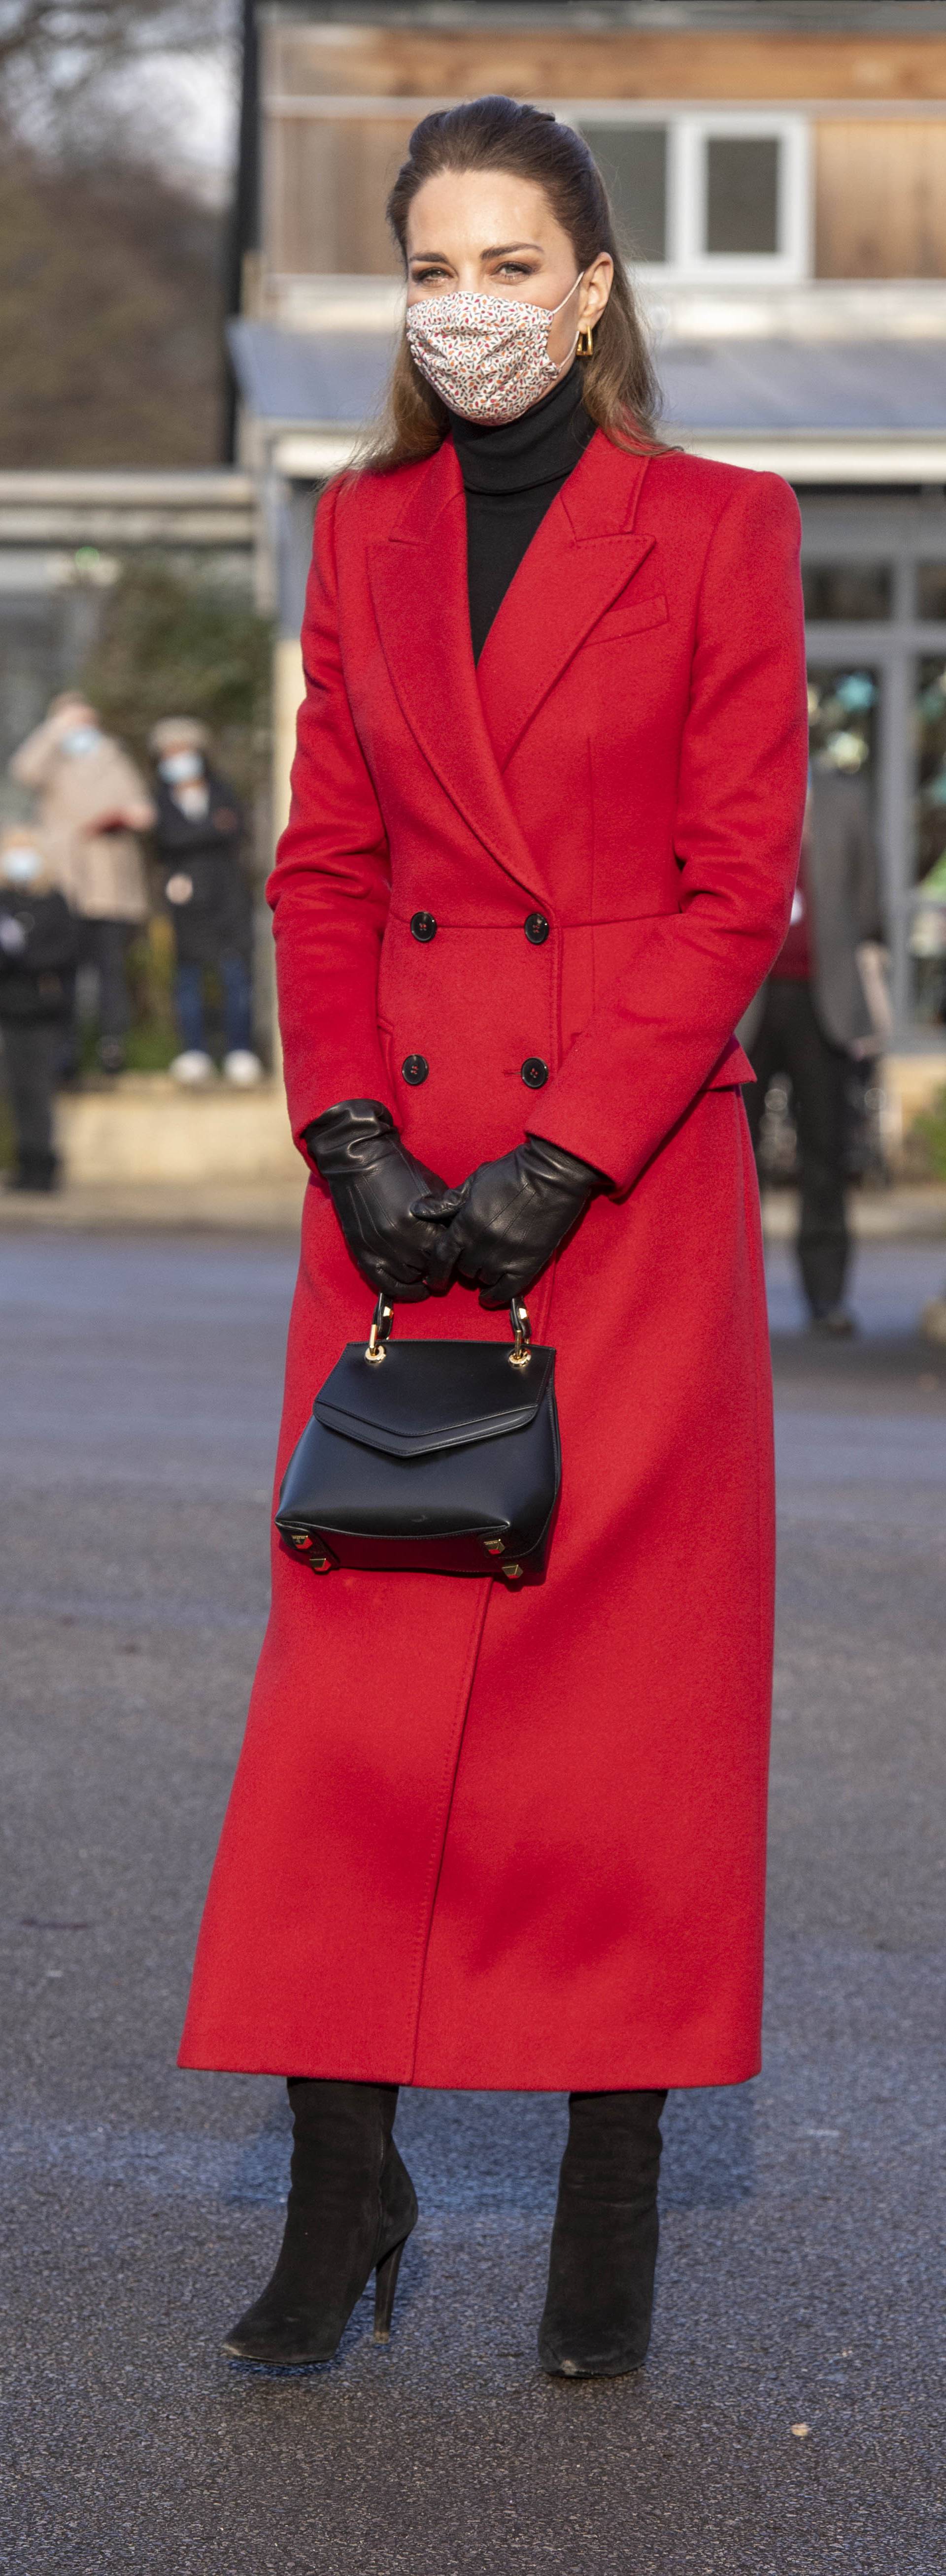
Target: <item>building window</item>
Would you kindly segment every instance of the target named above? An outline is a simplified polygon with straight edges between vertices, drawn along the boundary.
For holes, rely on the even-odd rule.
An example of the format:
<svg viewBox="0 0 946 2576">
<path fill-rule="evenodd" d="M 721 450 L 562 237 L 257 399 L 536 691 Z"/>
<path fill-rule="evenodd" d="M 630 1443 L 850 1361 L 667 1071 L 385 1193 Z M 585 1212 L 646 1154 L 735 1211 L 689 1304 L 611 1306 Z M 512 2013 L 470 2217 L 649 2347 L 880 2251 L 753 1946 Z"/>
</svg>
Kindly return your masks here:
<svg viewBox="0 0 946 2576">
<path fill-rule="evenodd" d="M 619 113 L 612 107 L 608 114 L 575 110 L 575 120 L 594 154 L 612 198 L 622 248 L 640 265 L 670 278 L 740 281 L 801 278 L 810 270 L 811 209 L 808 124 L 802 116 L 728 111 L 672 114 L 660 121 L 631 109 Z"/>
<path fill-rule="evenodd" d="M 801 568 L 806 620 L 852 622 L 890 618 L 892 609 L 892 581 L 889 566 L 858 563 L 818 564 L 805 560 Z"/>
<path fill-rule="evenodd" d="M 946 622 L 946 562 L 934 563 L 922 563 L 917 566 L 917 615 L 923 621 Z"/>
<path fill-rule="evenodd" d="M 631 259 L 644 263 L 664 263 L 668 255 L 667 128 L 662 125 L 602 124 L 586 129 L 586 137 L 607 186 L 618 227 L 621 247 Z"/>
<path fill-rule="evenodd" d="M 706 139 L 706 184 L 705 247 L 708 255 L 745 254 L 776 256 L 779 250 L 779 141 L 775 136 L 717 135 L 710 133 Z"/>
</svg>

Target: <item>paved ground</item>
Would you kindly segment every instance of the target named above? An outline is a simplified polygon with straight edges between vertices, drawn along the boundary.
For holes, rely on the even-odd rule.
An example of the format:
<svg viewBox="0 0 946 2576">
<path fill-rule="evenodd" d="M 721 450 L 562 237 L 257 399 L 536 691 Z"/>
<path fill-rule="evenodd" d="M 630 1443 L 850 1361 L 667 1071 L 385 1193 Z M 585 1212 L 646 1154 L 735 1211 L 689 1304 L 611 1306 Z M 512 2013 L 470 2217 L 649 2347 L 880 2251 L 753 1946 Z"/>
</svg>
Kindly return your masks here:
<svg viewBox="0 0 946 2576">
<path fill-rule="evenodd" d="M 0 2565 L 20 2576 L 487 2576 L 817 2576 L 837 2568 L 880 2576 L 942 2576 L 946 2555 L 942 2484 L 942 1827 L 946 1356 L 915 1340 L 911 1321 L 946 1269 L 942 1246 L 872 1245 L 859 1255 L 860 1344 L 828 1353 L 802 1340 L 785 1252 L 771 1254 L 783 1510 L 768 2038 L 764 2078 L 739 2092 L 674 2097 L 668 2112 L 664 2236 L 657 2331 L 646 2375 L 617 2384 L 549 2384 L 533 2367 L 533 2342 L 562 2113 L 555 2098 L 405 2096 L 400 2129 L 425 2213 L 405 2266 L 394 2341 L 373 2348 L 365 2304 L 329 2370 L 266 2379 L 222 2361 L 216 2337 L 268 2270 L 288 2150 L 280 2087 L 264 2081 L 180 2076 L 173 2062 L 192 1941 L 265 1610 L 268 1480 L 292 1259 L 277 1240 L 7 1236 L 0 1247 L 0 1576 L 6 1641 L 2 1767 L 5 2099 L 0 2111 L 6 2278 Z"/>
</svg>

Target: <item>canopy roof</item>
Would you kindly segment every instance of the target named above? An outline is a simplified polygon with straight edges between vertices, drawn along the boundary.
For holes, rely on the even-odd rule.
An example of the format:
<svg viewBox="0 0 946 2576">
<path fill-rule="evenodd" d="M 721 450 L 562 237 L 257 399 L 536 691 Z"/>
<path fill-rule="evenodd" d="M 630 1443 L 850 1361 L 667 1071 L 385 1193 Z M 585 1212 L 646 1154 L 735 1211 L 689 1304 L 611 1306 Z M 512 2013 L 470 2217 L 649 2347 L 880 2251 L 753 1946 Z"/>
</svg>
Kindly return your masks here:
<svg viewBox="0 0 946 2576">
<path fill-rule="evenodd" d="M 740 337 L 687 342 L 674 340 L 658 352 L 658 371 L 664 395 L 663 426 L 689 439 L 708 434 L 774 433 L 784 438 L 807 433 L 946 433 L 946 343 L 882 340 L 832 342 Z M 358 430 L 377 412 L 392 352 L 387 336 L 376 331 L 293 332 L 274 324 L 242 319 L 230 325 L 231 348 L 243 400 L 256 419 L 275 428 Z"/>
</svg>

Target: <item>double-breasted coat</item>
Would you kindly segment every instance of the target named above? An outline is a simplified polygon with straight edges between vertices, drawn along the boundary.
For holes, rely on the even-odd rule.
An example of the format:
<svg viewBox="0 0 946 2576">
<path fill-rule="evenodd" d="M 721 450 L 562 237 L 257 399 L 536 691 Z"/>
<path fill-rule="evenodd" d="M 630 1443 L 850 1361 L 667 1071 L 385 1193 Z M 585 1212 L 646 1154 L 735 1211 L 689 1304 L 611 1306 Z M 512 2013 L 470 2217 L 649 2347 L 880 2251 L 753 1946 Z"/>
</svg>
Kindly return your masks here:
<svg viewBox="0 0 946 2576">
<path fill-rule="evenodd" d="M 750 1074 L 731 1032 L 783 939 L 797 866 L 807 761 L 797 505 L 784 482 L 672 453 L 627 455 L 597 433 L 529 545 L 474 669 L 467 609 L 464 492 L 451 443 L 421 464 L 338 482 L 318 509 L 292 809 L 272 880 L 287 1091 L 294 1131 L 349 1096 L 387 1102 L 411 1148 L 452 1184 L 535 1129 L 611 1176 L 530 1297 L 535 1338 L 555 1342 L 563 1457 L 562 1501 L 545 1583 L 516 1593 L 490 1579 L 335 1571 L 323 1578 L 276 1548 L 271 1615 L 201 1931 L 181 2060 L 187 2064 L 435 2086 L 608 2089 L 721 2083 L 750 2076 L 759 2061 L 773 1539 L 770 1381 L 757 1192 L 739 1086 Z M 290 1330 L 279 1474 L 344 1343 L 367 1330 L 373 1298 L 347 1252 L 329 1197 L 312 1177 Z M 503 1337 L 509 1325 L 457 1285 L 446 1298 L 396 1310 L 399 1334 Z"/>
</svg>

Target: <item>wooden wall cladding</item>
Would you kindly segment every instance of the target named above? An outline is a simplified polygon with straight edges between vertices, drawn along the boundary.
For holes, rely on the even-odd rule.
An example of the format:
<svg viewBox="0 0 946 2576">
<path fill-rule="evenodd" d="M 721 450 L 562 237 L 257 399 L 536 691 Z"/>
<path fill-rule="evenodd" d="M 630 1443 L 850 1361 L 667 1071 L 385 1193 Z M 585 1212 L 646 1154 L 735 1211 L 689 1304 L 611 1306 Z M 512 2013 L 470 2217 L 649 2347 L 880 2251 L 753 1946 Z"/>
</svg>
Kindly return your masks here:
<svg viewBox="0 0 946 2576">
<path fill-rule="evenodd" d="M 330 120 L 276 117 L 268 124 L 265 157 L 265 230 L 267 267 L 278 274 L 400 274 L 400 267 L 387 230 L 383 212 L 389 188 L 406 153 L 413 119 Z"/>
<path fill-rule="evenodd" d="M 288 95 L 472 96 L 485 90 L 505 90 L 514 95 L 558 98 L 769 99 L 775 101 L 900 99 L 933 102 L 946 98 L 946 37 L 916 39 L 777 35 L 746 37 L 722 34 L 661 35 L 634 30 L 568 35 L 553 31 L 472 34 L 403 28 L 290 25 L 276 21 L 265 34 L 267 88 Z"/>
<path fill-rule="evenodd" d="M 816 209 L 815 224 L 815 270 L 822 278 L 946 277 L 946 122 L 925 119 L 819 122 L 815 128 Z"/>
</svg>

